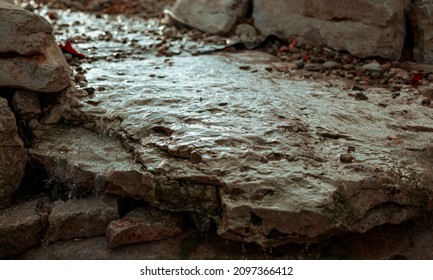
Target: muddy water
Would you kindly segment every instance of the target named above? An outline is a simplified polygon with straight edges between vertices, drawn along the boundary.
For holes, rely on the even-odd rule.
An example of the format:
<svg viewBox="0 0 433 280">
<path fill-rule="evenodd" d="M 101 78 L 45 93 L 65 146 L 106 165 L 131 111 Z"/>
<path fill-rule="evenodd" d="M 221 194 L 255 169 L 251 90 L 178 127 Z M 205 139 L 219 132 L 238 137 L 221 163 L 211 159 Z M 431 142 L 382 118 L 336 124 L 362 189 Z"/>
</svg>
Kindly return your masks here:
<svg viewBox="0 0 433 280">
<path fill-rule="evenodd" d="M 416 215 L 422 206 L 412 191 L 418 188 L 429 188 L 432 159 L 421 156 L 432 149 L 431 138 L 433 111 L 428 107 L 422 105 L 416 89 L 404 85 L 397 98 L 388 89 L 368 88 L 359 99 L 359 92 L 351 90 L 352 84 L 343 81 L 300 79 L 291 75 L 290 71 L 283 73 L 271 69 L 282 63 L 271 55 L 256 51 L 222 52 L 199 55 L 223 47 L 216 38 L 203 38 L 191 41 L 191 33 L 180 33 L 155 21 L 99 16 L 59 11 L 60 18 L 56 23 L 59 41 L 72 38 L 77 48 L 89 57 L 77 63 L 76 72 L 83 72 L 88 82 L 79 86 L 96 88 L 95 93 L 80 100 L 81 106 L 73 115 L 87 128 L 121 139 L 144 169 L 154 174 L 162 174 L 172 180 L 217 186 L 223 217 L 217 221 L 219 234 L 224 237 L 267 245 L 270 238 L 277 244 L 289 241 L 310 240 L 348 231 L 361 232 L 386 223 L 397 224 Z M 386 184 L 408 186 L 401 196 L 393 196 L 383 189 Z M 349 160 L 340 160 L 342 154 L 349 154 Z M 388 178 L 383 185 L 380 177 Z"/>
</svg>

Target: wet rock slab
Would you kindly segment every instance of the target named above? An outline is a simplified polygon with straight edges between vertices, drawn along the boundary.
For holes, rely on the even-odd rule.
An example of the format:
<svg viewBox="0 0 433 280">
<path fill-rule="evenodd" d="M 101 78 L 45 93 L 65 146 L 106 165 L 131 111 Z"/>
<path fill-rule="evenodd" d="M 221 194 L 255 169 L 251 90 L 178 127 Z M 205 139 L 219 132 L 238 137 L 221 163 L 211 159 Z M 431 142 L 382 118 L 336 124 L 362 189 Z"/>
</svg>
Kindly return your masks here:
<svg viewBox="0 0 433 280">
<path fill-rule="evenodd" d="M 364 93 L 369 99 L 358 100 L 347 84 L 335 82 L 323 83 L 291 80 L 278 73 L 270 73 L 264 69 L 276 62 L 274 57 L 258 52 L 194 57 L 180 56 L 171 59 L 171 65 L 165 67 L 163 60 L 153 59 L 138 62 L 126 59 L 120 63 L 94 63 L 88 66 L 87 79 L 96 86 L 105 88 L 84 101 L 80 110 L 68 112 L 68 119 L 85 123 L 90 129 L 119 137 L 134 154 L 136 160 L 151 174 L 163 174 L 165 179 L 155 184 L 164 190 L 178 190 L 181 195 L 171 196 L 163 205 L 176 204 L 177 211 L 192 211 L 180 205 L 195 193 L 199 197 L 214 186 L 221 218 L 214 217 L 220 235 L 227 238 L 259 243 L 264 246 L 273 246 L 289 242 L 312 242 L 337 234 L 352 232 L 361 232 L 386 223 L 397 224 L 431 209 L 432 179 L 430 175 L 432 147 L 430 143 L 432 111 L 422 105 L 408 86 L 396 101 L 386 89 L 369 89 Z M 200 185 L 203 191 L 185 192 L 183 186 Z M 112 69 L 126 73 L 130 85 L 124 83 L 125 75 L 117 76 Z M 348 153 L 353 156 L 351 161 L 341 161 L 341 155 Z M 205 208 L 196 204 L 194 211 L 202 213 Z"/>
<path fill-rule="evenodd" d="M 109 247 L 113 248 L 129 244 L 151 241 L 167 239 L 182 233 L 182 218 L 179 214 L 167 212 L 163 212 L 153 209 L 137 208 L 130 212 L 124 217 L 121 219 L 110 222 L 107 228 L 107 242 Z"/>
</svg>

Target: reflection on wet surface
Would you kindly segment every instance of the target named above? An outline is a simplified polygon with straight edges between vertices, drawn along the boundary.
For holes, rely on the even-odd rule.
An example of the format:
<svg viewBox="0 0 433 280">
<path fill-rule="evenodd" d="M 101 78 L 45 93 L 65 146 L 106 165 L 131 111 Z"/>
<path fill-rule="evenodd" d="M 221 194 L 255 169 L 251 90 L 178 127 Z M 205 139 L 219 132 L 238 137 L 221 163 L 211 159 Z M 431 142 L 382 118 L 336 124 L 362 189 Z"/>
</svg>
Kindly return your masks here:
<svg viewBox="0 0 433 280">
<path fill-rule="evenodd" d="M 59 41 L 71 37 L 78 48 L 90 56 L 74 67 L 77 72 L 85 75 L 87 82 L 78 86 L 96 88 L 94 93 L 80 100 L 82 107 L 70 113 L 69 120 L 81 123 L 85 127 L 120 139 L 144 170 L 157 176 L 162 175 L 171 180 L 218 187 L 218 198 L 222 213 L 218 223 L 218 231 L 221 236 L 266 245 L 269 238 L 275 243 L 320 238 L 339 232 L 361 232 L 385 223 L 397 223 L 414 216 L 423 205 L 416 200 L 418 193 L 414 188 L 428 188 L 431 178 L 425 176 L 431 166 L 423 160 L 414 160 L 423 149 L 431 149 L 432 109 L 422 106 L 410 87 L 403 88 L 398 99 L 393 98 L 390 90 L 375 88 L 367 89 L 363 94 L 369 98 L 360 100 L 346 82 L 332 81 L 297 80 L 289 73 L 271 72 L 266 69 L 278 62 L 274 56 L 256 51 L 222 52 L 196 56 L 223 47 L 214 39 L 191 40 L 191 33 L 176 33 L 171 27 L 161 26 L 158 22 L 118 17 L 98 17 L 80 13 L 64 12 L 57 23 Z M 392 196 L 384 185 L 399 184 L 407 188 L 404 196 Z M 419 175 L 421 183 L 414 186 L 408 177 L 395 178 L 395 174 L 412 173 Z M 401 209 L 393 209 L 398 215 L 389 215 L 389 204 L 401 205 Z M 423 133 L 401 128 L 403 123 L 405 127 L 424 127 Z M 260 223 L 250 217 L 260 216 Z"/>
</svg>

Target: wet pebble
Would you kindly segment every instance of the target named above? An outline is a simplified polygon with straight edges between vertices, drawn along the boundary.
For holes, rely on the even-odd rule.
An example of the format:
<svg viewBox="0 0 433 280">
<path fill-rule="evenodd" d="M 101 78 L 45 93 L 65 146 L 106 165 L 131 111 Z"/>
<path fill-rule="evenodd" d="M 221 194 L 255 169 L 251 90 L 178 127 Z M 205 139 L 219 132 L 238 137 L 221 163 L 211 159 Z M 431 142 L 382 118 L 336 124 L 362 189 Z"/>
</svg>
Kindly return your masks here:
<svg viewBox="0 0 433 280">
<path fill-rule="evenodd" d="M 431 104 L 431 99 L 425 98 L 427 99 L 423 99 L 421 103 L 422 105 L 426 106 L 430 106 Z"/>
<path fill-rule="evenodd" d="M 355 157 L 350 153 L 345 153 L 340 155 L 340 162 L 345 163 L 352 163 L 355 159 Z"/>
<path fill-rule="evenodd" d="M 323 68 L 328 69 L 328 70 L 335 69 L 338 65 L 338 63 L 334 61 L 328 61 L 323 64 Z"/>
<path fill-rule="evenodd" d="M 364 71 L 375 72 L 379 72 L 381 71 L 381 67 L 379 63 L 375 62 L 371 62 L 373 63 L 368 63 L 363 65 L 362 68 Z"/>
<path fill-rule="evenodd" d="M 87 87 L 83 89 L 89 94 L 87 95 L 93 95 L 95 91 L 95 88 L 91 87 Z"/>
</svg>

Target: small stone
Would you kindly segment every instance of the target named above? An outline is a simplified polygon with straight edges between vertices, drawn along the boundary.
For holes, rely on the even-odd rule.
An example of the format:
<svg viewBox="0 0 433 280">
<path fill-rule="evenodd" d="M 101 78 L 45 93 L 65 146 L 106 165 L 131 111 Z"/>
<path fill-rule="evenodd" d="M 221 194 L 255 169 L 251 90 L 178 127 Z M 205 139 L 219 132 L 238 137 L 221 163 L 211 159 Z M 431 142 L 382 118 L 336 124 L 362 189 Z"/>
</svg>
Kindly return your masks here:
<svg viewBox="0 0 433 280">
<path fill-rule="evenodd" d="M 315 63 L 307 63 L 304 65 L 304 69 L 308 71 L 321 71 L 323 68 L 321 64 Z"/>
<path fill-rule="evenodd" d="M 338 63 L 334 61 L 328 61 L 323 64 L 323 68 L 330 70 L 336 68 L 338 65 Z"/>
<path fill-rule="evenodd" d="M 422 101 L 422 105 L 427 106 L 431 105 L 431 99 L 423 99 Z"/>
<path fill-rule="evenodd" d="M 362 68 L 364 71 L 375 72 L 379 72 L 381 71 L 381 67 L 380 64 L 376 62 L 371 62 L 373 63 L 369 63 L 362 66 Z"/>
<path fill-rule="evenodd" d="M 354 146 L 348 146 L 347 152 L 349 153 L 354 152 L 356 151 L 356 147 Z"/>
<path fill-rule="evenodd" d="M 355 157 L 350 153 L 345 153 L 340 155 L 340 162 L 347 163 L 352 163 L 354 161 Z"/>
<path fill-rule="evenodd" d="M 294 64 L 300 69 L 302 69 L 303 68 L 305 63 L 304 63 L 303 59 L 301 59 L 294 62 Z"/>
<path fill-rule="evenodd" d="M 359 86 L 355 85 L 352 87 L 352 91 L 364 91 L 365 89 Z"/>
<path fill-rule="evenodd" d="M 91 87 L 87 87 L 83 89 L 89 94 L 87 95 L 93 95 L 95 92 L 95 88 Z"/>
<path fill-rule="evenodd" d="M 364 94 L 365 93 L 360 92 L 358 92 L 357 94 L 356 92 L 355 99 L 358 100 L 365 101 L 370 99 Z"/>
<path fill-rule="evenodd" d="M 239 66 L 240 71 L 241 70 L 246 70 L 244 71 L 249 70 L 250 70 L 251 67 L 247 65 L 241 65 L 243 66 Z"/>
</svg>

